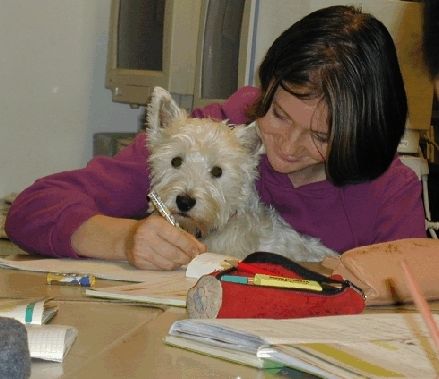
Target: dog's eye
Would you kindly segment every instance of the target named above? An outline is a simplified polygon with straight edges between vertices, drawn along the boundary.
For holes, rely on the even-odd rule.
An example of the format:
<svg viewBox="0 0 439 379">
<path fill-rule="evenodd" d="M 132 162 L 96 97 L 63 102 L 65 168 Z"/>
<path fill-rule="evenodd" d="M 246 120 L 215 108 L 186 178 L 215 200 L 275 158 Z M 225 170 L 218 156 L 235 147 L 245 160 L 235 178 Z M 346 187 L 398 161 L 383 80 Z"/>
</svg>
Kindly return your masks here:
<svg viewBox="0 0 439 379">
<path fill-rule="evenodd" d="M 177 168 L 181 166 L 183 162 L 183 159 L 181 157 L 177 156 L 178 157 L 174 157 L 171 161 L 171 163 L 172 167 Z"/>
<path fill-rule="evenodd" d="M 211 171 L 211 175 L 216 178 L 217 178 L 221 177 L 222 173 L 222 171 L 221 167 L 217 166 L 214 166 Z"/>
</svg>

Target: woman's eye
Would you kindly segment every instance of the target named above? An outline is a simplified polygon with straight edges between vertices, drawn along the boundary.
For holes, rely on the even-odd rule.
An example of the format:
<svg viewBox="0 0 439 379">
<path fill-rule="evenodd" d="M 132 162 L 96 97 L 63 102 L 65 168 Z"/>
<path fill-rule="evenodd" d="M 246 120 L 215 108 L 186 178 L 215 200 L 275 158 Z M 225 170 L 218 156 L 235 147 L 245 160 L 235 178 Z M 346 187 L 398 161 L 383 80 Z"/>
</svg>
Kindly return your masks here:
<svg viewBox="0 0 439 379">
<path fill-rule="evenodd" d="M 172 167 L 177 168 L 178 168 L 182 165 L 183 161 L 183 159 L 181 157 L 177 156 L 178 157 L 174 157 L 171 161 L 171 163 Z"/>
<path fill-rule="evenodd" d="M 328 142 L 328 136 L 326 134 L 314 133 L 313 132 L 312 138 L 316 140 L 318 142 L 323 144 Z"/>
<path fill-rule="evenodd" d="M 214 166 L 211 170 L 211 175 L 216 178 L 218 178 L 222 176 L 222 171 L 221 167 L 217 166 Z"/>
<path fill-rule="evenodd" d="M 280 119 L 284 119 L 285 117 L 279 113 L 277 109 L 275 108 L 273 108 L 273 113 L 274 117 Z"/>
<path fill-rule="evenodd" d="M 289 117 L 286 116 L 284 112 L 280 110 L 275 107 L 274 106 L 272 110 L 273 116 L 273 117 L 283 122 L 287 122 L 288 124 L 292 125 L 292 122 Z"/>
</svg>

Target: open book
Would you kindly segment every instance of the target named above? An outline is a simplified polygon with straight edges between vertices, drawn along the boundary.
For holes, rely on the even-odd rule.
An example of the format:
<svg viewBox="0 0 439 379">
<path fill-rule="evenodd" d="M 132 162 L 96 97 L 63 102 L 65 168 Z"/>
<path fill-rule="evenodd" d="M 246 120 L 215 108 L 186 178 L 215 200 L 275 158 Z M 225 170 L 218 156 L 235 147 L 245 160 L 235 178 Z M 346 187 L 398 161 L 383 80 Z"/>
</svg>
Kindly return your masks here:
<svg viewBox="0 0 439 379">
<path fill-rule="evenodd" d="M 186 271 L 181 270 L 168 272 L 158 271 L 151 271 L 151 275 L 144 278 L 143 282 L 128 285 L 100 288 L 87 288 L 85 292 L 88 296 L 131 301 L 144 303 L 180 306 L 185 307 L 186 303 L 187 291 L 194 286 L 198 278 L 213 271 L 223 269 L 226 261 L 235 258 L 211 253 L 204 253 L 193 259 L 187 266 Z"/>
<path fill-rule="evenodd" d="M 165 339 L 165 343 L 205 354 L 257 367 L 287 366 L 325 378 L 372 378 L 389 376 L 435 378 L 439 370 L 439 361 L 436 355 L 421 317 L 413 313 L 379 313 L 373 314 L 349 315 L 280 320 L 262 319 L 198 319 L 175 321 Z M 439 322 L 439 315 L 434 316 Z"/>
<path fill-rule="evenodd" d="M 28 324 L 39 325 L 47 323 L 55 315 L 59 308 L 54 304 L 50 302 L 50 299 L 46 298 L 35 298 L 33 299 L 0 299 L 0 316 L 12 318 L 24 324 Z"/>
</svg>

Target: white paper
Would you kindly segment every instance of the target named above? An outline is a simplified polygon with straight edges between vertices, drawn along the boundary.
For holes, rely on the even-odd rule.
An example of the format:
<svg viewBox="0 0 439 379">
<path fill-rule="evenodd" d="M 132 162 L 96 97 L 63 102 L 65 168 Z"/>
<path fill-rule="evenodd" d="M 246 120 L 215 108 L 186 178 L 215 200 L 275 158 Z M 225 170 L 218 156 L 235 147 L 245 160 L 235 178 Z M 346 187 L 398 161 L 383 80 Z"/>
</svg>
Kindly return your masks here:
<svg viewBox="0 0 439 379">
<path fill-rule="evenodd" d="M 439 361 L 434 350 L 425 338 L 418 339 L 383 341 L 378 340 L 335 344 L 301 344 L 293 346 L 287 345 L 259 348 L 257 356 L 261 358 L 269 358 L 291 367 L 315 374 L 325 373 L 325 378 L 337 378 L 346 379 L 361 378 L 392 377 L 423 378 L 423 379 L 436 378 L 439 371 Z"/>
<path fill-rule="evenodd" d="M 184 272 L 179 271 L 174 273 L 173 277 L 168 276 L 161 279 L 155 277 L 151 278 L 144 282 L 127 285 L 101 288 L 86 288 L 86 296 L 100 297 L 149 303 L 169 305 L 180 306 L 186 306 L 187 291 L 195 285 L 196 279 L 186 278 Z"/>
<path fill-rule="evenodd" d="M 81 273 L 94 275 L 97 278 L 112 280 L 128 281 L 135 282 L 143 282 L 152 279 L 162 280 L 164 278 L 171 278 L 175 276 L 175 272 L 179 271 L 184 273 L 184 269 L 173 271 L 164 271 L 142 270 L 136 268 L 132 266 L 127 262 L 119 262 L 89 259 L 48 258 L 42 258 L 25 255 L 13 255 L 0 258 L 0 267 L 11 268 L 27 271 L 46 272 L 73 273 Z"/>
<path fill-rule="evenodd" d="M 142 270 L 136 268 L 124 261 L 109 261 L 93 259 L 46 258 L 42 258 L 28 255 L 12 255 L 5 257 L 0 257 L 0 267 L 17 269 L 26 271 L 45 272 L 72 273 L 80 273 L 93 275 L 97 278 L 103 279 L 136 282 L 171 280 L 176 276 L 176 273 L 186 273 L 186 267 L 182 267 L 180 270 L 170 271 Z M 198 278 L 203 275 L 224 268 L 226 260 L 237 260 L 233 257 L 209 253 L 205 253 L 197 256 L 187 267 L 187 271 L 186 276 L 192 278 Z"/>
<path fill-rule="evenodd" d="M 212 319 L 182 320 L 174 322 L 169 331 L 169 343 L 203 353 L 203 345 L 208 347 L 210 355 L 227 359 L 231 355 L 235 361 L 240 361 L 242 352 L 253 353 L 258 358 L 268 358 L 303 371 L 319 375 L 325 372 L 324 378 L 352 378 L 363 377 L 374 378 L 380 373 L 389 376 L 435 378 L 439 370 L 439 362 L 426 327 L 420 315 L 415 313 L 377 313 L 371 314 L 331 316 L 297 319 L 276 320 L 268 319 Z M 434 315 L 437 324 L 439 315 Z M 246 357 L 247 364 L 252 361 Z"/>
<path fill-rule="evenodd" d="M 236 257 L 229 256 L 212 253 L 207 252 L 199 255 L 192 260 L 187 266 L 186 272 L 186 276 L 190 278 L 195 278 L 197 279 L 204 275 L 208 274 L 212 272 L 226 269 L 232 266 L 226 261 L 231 261 L 236 262 L 238 261 Z"/>
<path fill-rule="evenodd" d="M 62 362 L 64 358 L 70 349 L 77 336 L 78 332 L 76 328 L 70 326 L 56 325 L 43 325 L 39 326 L 35 325 L 26 326 L 27 332 L 29 349 L 31 358 L 36 358 L 58 362 Z"/>
<path fill-rule="evenodd" d="M 51 303 L 47 303 L 51 300 L 47 298 L 34 298 L 30 299 L 0 299 L 0 316 L 12 318 L 24 324 L 40 325 L 46 323 L 55 315 L 58 310 L 57 306 Z"/>
<path fill-rule="evenodd" d="M 186 331 L 193 329 L 197 331 L 202 330 L 222 339 L 229 338 L 232 344 L 243 338 L 247 340 L 253 339 L 269 344 L 323 343 L 344 343 L 362 341 L 369 341 L 375 339 L 383 340 L 404 339 L 409 339 L 416 335 L 428 336 L 428 332 L 419 314 L 405 313 L 381 313 L 374 314 L 348 315 L 276 320 L 268 319 L 215 319 L 183 320 L 175 322 L 171 328 L 171 332 Z M 434 315 L 438 323 L 439 315 Z"/>
</svg>

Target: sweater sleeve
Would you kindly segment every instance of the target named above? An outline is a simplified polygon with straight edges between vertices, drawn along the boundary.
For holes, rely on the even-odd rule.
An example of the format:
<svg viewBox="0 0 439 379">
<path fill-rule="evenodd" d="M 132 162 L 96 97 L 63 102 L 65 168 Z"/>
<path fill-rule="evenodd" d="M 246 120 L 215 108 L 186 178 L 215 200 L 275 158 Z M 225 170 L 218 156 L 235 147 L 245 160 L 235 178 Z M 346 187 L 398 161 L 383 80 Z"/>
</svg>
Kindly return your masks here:
<svg viewBox="0 0 439 379">
<path fill-rule="evenodd" d="M 422 185 L 416 174 L 409 168 L 404 165 L 398 158 L 394 163 L 395 169 L 392 176 L 388 178 L 386 189 L 382 194 L 375 231 L 375 243 L 405 238 L 423 238 L 427 237 L 425 229 L 425 215 L 422 200 Z"/>
<path fill-rule="evenodd" d="M 211 104 L 203 108 L 197 108 L 192 111 L 192 117 L 201 118 L 210 117 L 216 119 L 223 120 L 227 119 L 234 124 L 242 124 L 247 123 L 250 121 L 246 113 L 248 109 L 258 98 L 260 94 L 260 90 L 255 87 L 247 86 L 241 88 L 229 97 L 223 104 L 217 103 Z"/>
<path fill-rule="evenodd" d="M 71 236 L 78 227 L 89 218 L 97 214 L 102 214 L 114 217 L 127 218 L 140 218 L 147 212 L 146 195 L 149 183 L 146 161 L 145 135 L 141 132 L 129 146 L 113 157 L 97 157 L 91 160 L 85 168 L 77 170 L 58 173 L 38 180 L 18 196 L 11 206 L 6 221 L 6 233 L 11 240 L 26 251 L 36 254 L 55 257 L 78 257 L 71 245 Z"/>
</svg>

